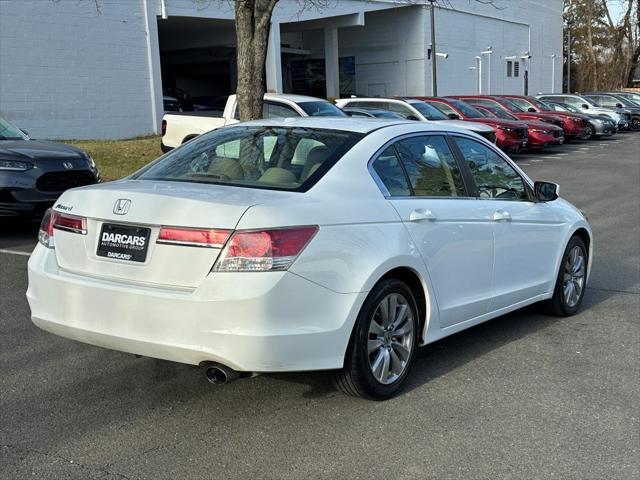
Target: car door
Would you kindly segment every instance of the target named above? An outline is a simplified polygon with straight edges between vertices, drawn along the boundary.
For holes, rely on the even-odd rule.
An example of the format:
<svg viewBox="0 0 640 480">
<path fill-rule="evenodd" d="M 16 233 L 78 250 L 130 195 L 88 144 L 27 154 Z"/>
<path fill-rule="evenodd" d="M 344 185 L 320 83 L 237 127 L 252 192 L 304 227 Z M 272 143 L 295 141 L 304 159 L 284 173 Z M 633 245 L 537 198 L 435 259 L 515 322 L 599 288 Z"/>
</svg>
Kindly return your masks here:
<svg viewBox="0 0 640 480">
<path fill-rule="evenodd" d="M 523 302 L 552 290 L 556 276 L 555 267 L 557 258 L 561 249 L 562 233 L 561 220 L 550 203 L 535 202 L 530 187 L 517 169 L 497 150 L 477 140 L 462 136 L 452 136 L 461 156 L 473 179 L 478 198 L 478 209 L 493 223 L 495 252 L 492 286 L 493 299 L 489 310 L 494 311 Z"/>
<path fill-rule="evenodd" d="M 477 201 L 468 195 L 460 169 L 444 135 L 440 134 L 421 134 L 401 138 L 389 145 L 372 163 L 372 168 L 388 199 L 397 211 L 420 252 L 428 270 L 440 316 L 440 327 L 444 328 L 485 314 L 490 304 L 493 257 L 493 236 L 491 223 L 480 216 L 475 208 Z"/>
</svg>

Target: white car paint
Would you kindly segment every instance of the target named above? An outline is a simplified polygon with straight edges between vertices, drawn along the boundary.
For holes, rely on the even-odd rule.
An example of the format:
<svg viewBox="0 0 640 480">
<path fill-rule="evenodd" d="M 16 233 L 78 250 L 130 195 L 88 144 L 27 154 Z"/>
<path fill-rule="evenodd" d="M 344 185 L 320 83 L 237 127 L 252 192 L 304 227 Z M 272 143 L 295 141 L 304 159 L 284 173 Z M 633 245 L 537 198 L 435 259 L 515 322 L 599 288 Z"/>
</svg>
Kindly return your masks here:
<svg viewBox="0 0 640 480">
<path fill-rule="evenodd" d="M 188 140 L 203 133 L 228 125 L 239 123 L 237 112 L 237 95 L 230 95 L 221 114 L 210 112 L 165 113 L 163 120 L 166 124 L 166 129 L 162 139 L 163 151 L 179 146 Z M 304 102 L 317 102 L 326 100 L 308 96 L 289 94 L 271 94 L 267 93 L 264 97 L 265 102 L 271 102 L 275 104 L 287 106 L 294 110 L 298 115 L 304 117 L 309 116 L 298 104 Z"/>
<path fill-rule="evenodd" d="M 376 104 L 382 102 L 396 105 L 400 108 L 405 109 L 418 119 L 424 121 L 436 124 L 443 124 L 449 126 L 459 127 L 479 134 L 489 134 L 494 132 L 493 128 L 487 125 L 481 123 L 450 119 L 444 120 L 429 120 L 418 110 L 413 105 L 416 103 L 425 103 L 420 100 L 410 99 L 376 98 L 365 98 L 355 97 L 336 100 L 336 104 L 339 108 L 343 108 L 353 104 L 367 103 Z"/>
<path fill-rule="evenodd" d="M 617 109 L 599 106 L 595 104 L 593 100 L 586 97 L 574 94 L 540 94 L 535 97 L 542 101 L 546 101 L 566 103 L 580 110 L 580 112 L 589 115 L 596 114 L 601 115 L 605 115 L 612 119 L 620 128 L 625 128 L 628 126 L 628 122 L 621 114 L 622 109 Z"/>
<path fill-rule="evenodd" d="M 578 228 L 592 234 L 588 222 L 577 209 L 561 198 L 551 202 L 486 200 L 478 198 L 388 197 L 369 165 L 385 145 L 407 135 L 436 134 L 460 136 L 482 142 L 513 167 L 530 186 L 532 182 L 506 155 L 482 138 L 463 129 L 445 124 L 345 118 L 303 118 L 253 122 L 228 128 L 264 125 L 344 130 L 366 134 L 314 186 L 304 193 L 167 181 L 123 180 L 70 190 L 62 195 L 53 210 L 87 218 L 86 236 L 55 229 L 55 248 L 37 245 L 28 263 L 29 284 L 27 295 L 34 324 L 53 333 L 102 347 L 190 364 L 215 361 L 240 371 L 270 372 L 341 368 L 355 320 L 370 290 L 388 271 L 405 267 L 420 277 L 426 309 L 420 343 L 425 344 L 521 307 L 551 297 L 564 248 Z M 225 272 L 212 269 L 221 250 L 155 243 L 161 225 L 249 230 L 304 225 L 319 225 L 318 231 L 287 271 L 249 272 Z M 139 264 L 95 256 L 98 235 L 104 221 L 150 227 L 151 242 L 145 263 Z M 123 216 L 114 214 L 114 204 L 122 198 L 131 200 L 130 212 Z M 495 214 L 510 215 L 512 221 L 501 221 Z"/>
</svg>

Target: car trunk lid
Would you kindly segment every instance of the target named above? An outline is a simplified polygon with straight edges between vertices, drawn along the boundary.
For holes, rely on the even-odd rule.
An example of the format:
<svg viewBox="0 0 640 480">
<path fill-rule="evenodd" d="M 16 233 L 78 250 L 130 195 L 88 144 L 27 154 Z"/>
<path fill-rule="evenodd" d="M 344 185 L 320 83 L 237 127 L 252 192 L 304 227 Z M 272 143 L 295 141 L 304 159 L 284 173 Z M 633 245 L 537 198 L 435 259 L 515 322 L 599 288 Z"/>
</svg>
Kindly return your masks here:
<svg viewBox="0 0 640 480">
<path fill-rule="evenodd" d="M 194 288 L 206 277 L 220 252 L 222 245 L 181 245 L 174 242 L 164 243 L 159 239 L 161 227 L 178 227 L 184 229 L 212 229 L 231 232 L 247 209 L 253 205 L 268 202 L 288 193 L 253 189 L 191 183 L 126 180 L 72 190 L 63 194 L 53 207 L 57 212 L 86 218 L 86 235 L 58 229 L 55 232 L 55 248 L 58 265 L 69 272 L 119 281 L 179 287 Z"/>
</svg>

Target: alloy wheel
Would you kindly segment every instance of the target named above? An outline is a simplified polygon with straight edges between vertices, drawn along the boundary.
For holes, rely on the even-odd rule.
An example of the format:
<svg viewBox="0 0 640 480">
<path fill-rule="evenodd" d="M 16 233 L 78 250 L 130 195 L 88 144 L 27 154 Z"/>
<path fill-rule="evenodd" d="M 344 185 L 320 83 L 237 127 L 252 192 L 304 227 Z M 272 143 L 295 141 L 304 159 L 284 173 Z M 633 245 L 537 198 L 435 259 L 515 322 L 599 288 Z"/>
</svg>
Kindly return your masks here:
<svg viewBox="0 0 640 480">
<path fill-rule="evenodd" d="M 399 293 L 391 293 L 382 298 L 375 309 L 369 325 L 368 338 L 368 355 L 370 368 L 376 380 L 383 384 L 390 384 L 396 381 L 403 373 L 407 367 L 415 338 L 413 312 L 407 299 Z"/>
<path fill-rule="evenodd" d="M 584 287 L 586 267 L 585 255 L 581 247 L 576 245 L 570 251 L 565 263 L 563 281 L 563 292 L 566 305 L 570 308 L 575 307 L 580 301 Z"/>
</svg>

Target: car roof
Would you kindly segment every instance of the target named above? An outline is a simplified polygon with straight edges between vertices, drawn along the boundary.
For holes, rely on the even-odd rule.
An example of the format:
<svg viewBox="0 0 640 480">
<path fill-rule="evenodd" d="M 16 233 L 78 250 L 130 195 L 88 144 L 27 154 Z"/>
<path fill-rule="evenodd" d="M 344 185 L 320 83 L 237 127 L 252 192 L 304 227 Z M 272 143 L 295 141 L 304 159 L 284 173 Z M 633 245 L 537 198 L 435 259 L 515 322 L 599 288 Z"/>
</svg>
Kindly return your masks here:
<svg viewBox="0 0 640 480">
<path fill-rule="evenodd" d="M 235 128 L 243 126 L 263 126 L 312 128 L 345 131 L 366 134 L 383 128 L 401 125 L 410 125 L 416 127 L 416 131 L 425 131 L 423 132 L 435 131 L 468 132 L 468 130 L 463 128 L 438 122 L 419 122 L 408 120 L 399 120 L 380 118 L 327 117 L 290 117 L 292 118 L 272 119 L 265 119 L 235 124 L 224 128 Z"/>
<path fill-rule="evenodd" d="M 381 97 L 351 97 L 347 98 L 342 98 L 337 101 L 345 102 L 347 101 L 351 102 L 352 101 L 358 102 L 357 101 L 371 102 L 375 101 L 382 102 L 406 102 L 405 98 Z"/>
<path fill-rule="evenodd" d="M 320 98 L 309 96 L 293 94 L 276 94 L 266 93 L 264 97 L 265 99 L 274 100 L 280 99 L 289 101 L 297 103 L 308 102 L 315 102 L 319 101 L 326 102 L 327 100 Z"/>
</svg>

